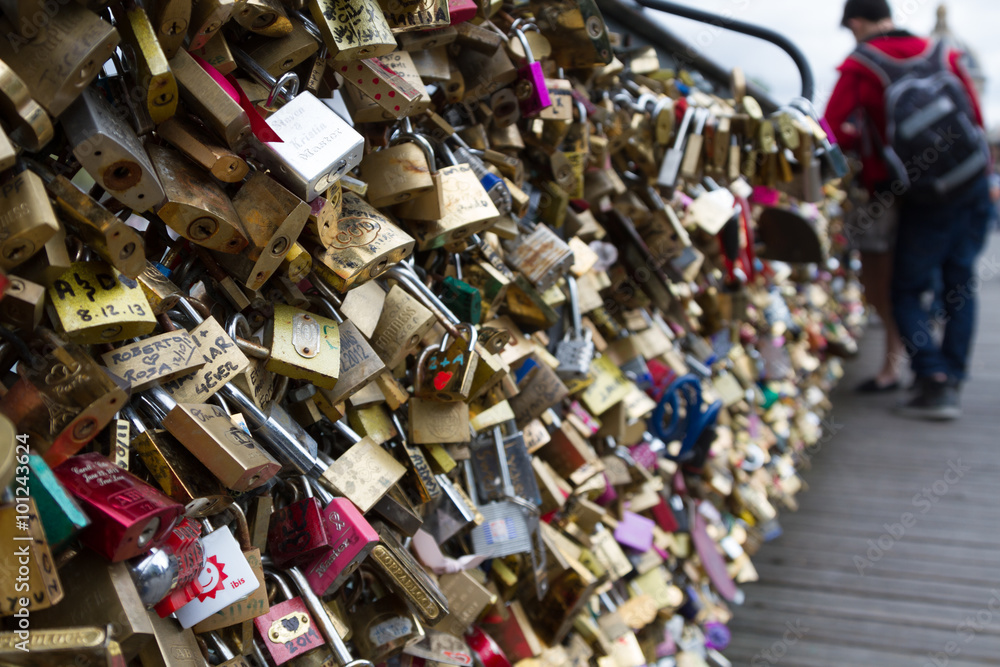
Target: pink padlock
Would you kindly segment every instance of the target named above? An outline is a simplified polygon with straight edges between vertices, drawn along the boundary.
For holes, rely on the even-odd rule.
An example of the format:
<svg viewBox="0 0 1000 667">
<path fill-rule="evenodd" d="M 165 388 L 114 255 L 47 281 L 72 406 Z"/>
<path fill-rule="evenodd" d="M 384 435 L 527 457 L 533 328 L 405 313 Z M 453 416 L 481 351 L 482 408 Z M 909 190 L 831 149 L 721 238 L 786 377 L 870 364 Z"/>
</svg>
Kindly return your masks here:
<svg viewBox="0 0 1000 667">
<path fill-rule="evenodd" d="M 525 63 L 518 71 L 518 79 L 514 85 L 514 91 L 519 103 L 522 117 L 531 118 L 543 110 L 551 106 L 551 102 L 543 71 L 540 63 L 535 60 L 527 39 L 524 33 L 524 29 L 538 29 L 534 24 L 515 22 L 513 32 L 523 47 L 525 58 Z"/>
<path fill-rule="evenodd" d="M 325 498 L 325 490 L 317 486 L 317 493 L 325 504 L 322 510 L 322 522 L 328 541 L 328 546 L 301 569 L 311 589 L 321 597 L 338 589 L 354 572 L 379 542 L 379 535 L 350 500 L 341 497 Z"/>
</svg>

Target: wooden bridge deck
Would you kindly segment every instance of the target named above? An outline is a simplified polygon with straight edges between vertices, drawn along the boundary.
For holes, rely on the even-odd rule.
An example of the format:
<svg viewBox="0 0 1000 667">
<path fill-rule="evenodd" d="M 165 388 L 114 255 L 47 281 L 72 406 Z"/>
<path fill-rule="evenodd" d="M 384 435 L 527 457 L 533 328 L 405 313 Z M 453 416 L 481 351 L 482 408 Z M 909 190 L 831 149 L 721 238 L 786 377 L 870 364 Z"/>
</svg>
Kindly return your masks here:
<svg viewBox="0 0 1000 667">
<path fill-rule="evenodd" d="M 784 535 L 765 545 L 754 558 L 761 581 L 743 587 L 747 599 L 730 624 L 734 639 L 724 654 L 736 665 L 798 667 L 961 667 L 1000 664 L 1000 387 L 1000 237 L 994 234 L 979 266 L 981 281 L 978 331 L 970 380 L 963 390 L 963 419 L 952 423 L 927 423 L 896 418 L 888 409 L 902 396 L 860 397 L 849 390 L 879 366 L 882 329 L 873 326 L 834 397 L 833 421 L 842 428 L 813 456 L 811 469 L 803 474 L 809 488 L 799 495 L 800 511 L 780 515 Z"/>
</svg>

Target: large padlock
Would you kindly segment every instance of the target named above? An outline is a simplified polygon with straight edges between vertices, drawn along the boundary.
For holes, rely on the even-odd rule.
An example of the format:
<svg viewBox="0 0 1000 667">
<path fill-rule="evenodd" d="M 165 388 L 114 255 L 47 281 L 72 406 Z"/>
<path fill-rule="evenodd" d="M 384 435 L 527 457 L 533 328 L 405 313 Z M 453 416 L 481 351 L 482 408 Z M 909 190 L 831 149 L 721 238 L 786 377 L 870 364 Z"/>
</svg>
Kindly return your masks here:
<svg viewBox="0 0 1000 667">
<path fill-rule="evenodd" d="M 576 278 L 568 274 L 566 281 L 569 288 L 572 328 L 558 344 L 556 351 L 556 358 L 559 363 L 556 372 L 564 381 L 578 381 L 587 377 L 595 352 L 595 347 L 590 329 L 583 329 Z"/>
<path fill-rule="evenodd" d="M 93 452 L 72 457 L 52 470 L 84 508 L 91 520 L 91 525 L 80 534 L 85 544 L 113 562 L 125 560 L 141 554 L 164 541 L 183 512 L 183 507 L 140 479 L 116 466 L 100 454 Z"/>
<path fill-rule="evenodd" d="M 148 301 L 138 283 L 126 277 L 104 262 L 76 262 L 49 287 L 49 294 L 54 306 L 60 328 L 71 342 L 85 344 L 114 342 L 151 333 L 155 325 L 155 319 Z"/>
</svg>

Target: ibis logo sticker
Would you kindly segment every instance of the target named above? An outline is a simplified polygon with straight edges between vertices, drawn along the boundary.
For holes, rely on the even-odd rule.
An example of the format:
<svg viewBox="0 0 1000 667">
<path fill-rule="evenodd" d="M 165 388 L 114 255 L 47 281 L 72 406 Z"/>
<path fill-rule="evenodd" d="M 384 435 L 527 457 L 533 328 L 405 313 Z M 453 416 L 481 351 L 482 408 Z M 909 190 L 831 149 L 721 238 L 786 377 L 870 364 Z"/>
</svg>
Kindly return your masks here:
<svg viewBox="0 0 1000 667">
<path fill-rule="evenodd" d="M 205 566 L 200 575 L 198 581 L 202 588 L 202 593 L 198 595 L 199 602 L 203 602 L 210 597 L 214 600 L 217 592 L 225 589 L 224 582 L 228 577 L 224 569 L 224 563 L 219 563 L 216 554 L 206 559 Z"/>
</svg>

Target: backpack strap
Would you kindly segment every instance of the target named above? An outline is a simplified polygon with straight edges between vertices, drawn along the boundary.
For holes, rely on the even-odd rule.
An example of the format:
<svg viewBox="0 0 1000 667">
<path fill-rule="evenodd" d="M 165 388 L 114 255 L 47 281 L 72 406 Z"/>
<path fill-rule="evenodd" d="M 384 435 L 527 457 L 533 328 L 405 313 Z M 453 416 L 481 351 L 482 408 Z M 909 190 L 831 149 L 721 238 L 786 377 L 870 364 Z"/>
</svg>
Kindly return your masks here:
<svg viewBox="0 0 1000 667">
<path fill-rule="evenodd" d="M 885 88 L 893 82 L 920 69 L 929 68 L 936 71 L 939 67 L 948 69 L 948 49 L 944 40 L 938 40 L 923 53 L 911 58 L 901 59 L 893 58 L 868 43 L 861 43 L 855 50 L 850 57 L 877 76 Z"/>
</svg>

